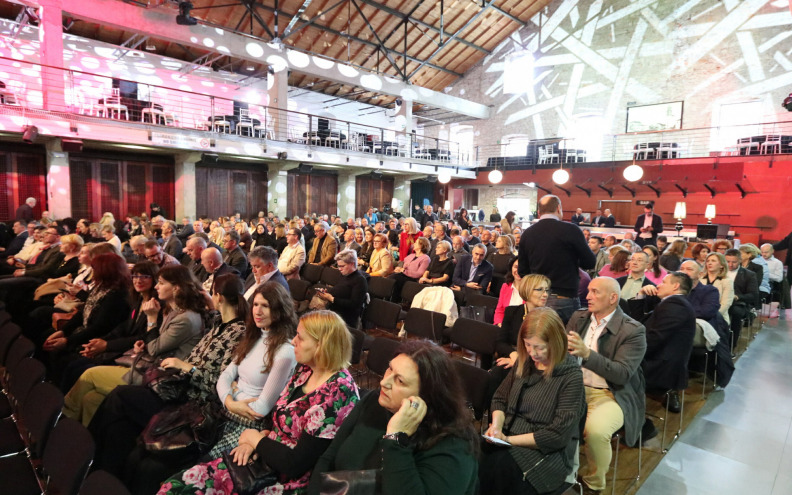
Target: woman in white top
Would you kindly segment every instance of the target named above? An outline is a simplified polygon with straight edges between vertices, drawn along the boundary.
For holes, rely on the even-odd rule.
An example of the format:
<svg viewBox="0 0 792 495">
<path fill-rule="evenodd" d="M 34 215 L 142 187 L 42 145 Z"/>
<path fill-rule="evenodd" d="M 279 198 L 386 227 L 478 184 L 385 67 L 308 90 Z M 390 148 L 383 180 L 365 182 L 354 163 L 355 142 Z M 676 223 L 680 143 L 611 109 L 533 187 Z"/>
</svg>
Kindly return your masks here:
<svg viewBox="0 0 792 495">
<path fill-rule="evenodd" d="M 705 269 L 701 275 L 700 282 L 708 285 L 712 285 L 718 289 L 720 294 L 720 306 L 719 311 L 728 324 L 730 322 L 729 309 L 733 302 L 734 296 L 733 282 L 728 276 L 728 267 L 724 255 L 718 252 L 712 252 L 706 257 L 705 264 Z"/>
<path fill-rule="evenodd" d="M 296 363 L 291 340 L 295 333 L 298 321 L 289 292 L 278 282 L 266 282 L 255 291 L 253 300 L 252 321 L 248 323 L 246 331 L 236 349 L 234 359 L 222 373 L 217 383 L 218 396 L 225 407 L 224 414 L 229 420 L 225 424 L 220 438 L 209 454 L 217 458 L 225 451 L 237 446 L 240 434 L 247 428 L 262 428 L 261 420 L 269 414 L 294 370 Z"/>
</svg>

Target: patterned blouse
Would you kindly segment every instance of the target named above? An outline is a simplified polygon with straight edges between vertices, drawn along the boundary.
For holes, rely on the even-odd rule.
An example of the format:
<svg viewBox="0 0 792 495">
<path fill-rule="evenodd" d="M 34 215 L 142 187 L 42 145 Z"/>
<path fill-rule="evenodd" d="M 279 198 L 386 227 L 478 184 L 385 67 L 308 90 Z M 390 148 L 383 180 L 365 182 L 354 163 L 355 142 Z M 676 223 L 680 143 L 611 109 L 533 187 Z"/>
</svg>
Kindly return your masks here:
<svg viewBox="0 0 792 495">
<path fill-rule="evenodd" d="M 185 362 L 196 367 L 195 371 L 190 375 L 190 387 L 187 393 L 189 399 L 205 402 L 209 400 L 217 400 L 216 386 L 219 376 L 232 360 L 237 344 L 244 334 L 245 330 L 245 322 L 238 318 L 223 324 L 218 316 L 211 330 L 207 332 L 193 349 Z"/>
</svg>

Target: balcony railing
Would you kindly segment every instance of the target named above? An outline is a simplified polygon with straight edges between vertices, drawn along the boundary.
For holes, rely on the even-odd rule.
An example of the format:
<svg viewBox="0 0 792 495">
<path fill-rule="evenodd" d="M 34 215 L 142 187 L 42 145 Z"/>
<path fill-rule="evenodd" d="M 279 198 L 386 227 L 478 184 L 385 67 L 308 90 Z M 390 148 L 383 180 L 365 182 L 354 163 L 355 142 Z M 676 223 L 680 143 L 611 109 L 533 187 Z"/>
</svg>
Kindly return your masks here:
<svg viewBox="0 0 792 495">
<path fill-rule="evenodd" d="M 105 75 L 46 66 L 0 56 L 0 113 L 22 110 L 30 115 L 46 113 L 70 120 L 96 119 L 166 129 L 177 129 L 205 132 L 215 137 L 232 136 L 247 139 L 289 142 L 313 147 L 332 148 L 345 152 L 356 152 L 453 166 L 472 167 L 472 158 L 458 143 L 364 124 L 233 100 L 219 96 L 143 82 L 131 83 Z M 172 71 L 172 77 L 177 85 L 182 78 L 180 72 Z M 223 84 L 203 80 L 208 89 Z M 161 80 L 162 74 L 157 74 L 151 80 Z"/>
</svg>

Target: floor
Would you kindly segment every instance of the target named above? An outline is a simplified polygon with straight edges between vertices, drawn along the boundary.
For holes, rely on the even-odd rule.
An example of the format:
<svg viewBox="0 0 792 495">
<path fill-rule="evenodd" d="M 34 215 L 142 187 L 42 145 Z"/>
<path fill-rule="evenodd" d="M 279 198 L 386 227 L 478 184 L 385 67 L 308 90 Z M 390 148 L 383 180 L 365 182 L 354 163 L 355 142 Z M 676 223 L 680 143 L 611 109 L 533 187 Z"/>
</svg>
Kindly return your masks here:
<svg viewBox="0 0 792 495">
<path fill-rule="evenodd" d="M 638 495 L 728 494 L 779 495 L 792 493 L 792 356 L 792 315 L 788 314 L 786 319 L 772 319 L 767 322 L 736 363 L 736 370 L 731 382 L 724 390 L 711 393 L 690 423 L 686 423 L 681 437 L 661 459 L 638 489 Z"/>
</svg>

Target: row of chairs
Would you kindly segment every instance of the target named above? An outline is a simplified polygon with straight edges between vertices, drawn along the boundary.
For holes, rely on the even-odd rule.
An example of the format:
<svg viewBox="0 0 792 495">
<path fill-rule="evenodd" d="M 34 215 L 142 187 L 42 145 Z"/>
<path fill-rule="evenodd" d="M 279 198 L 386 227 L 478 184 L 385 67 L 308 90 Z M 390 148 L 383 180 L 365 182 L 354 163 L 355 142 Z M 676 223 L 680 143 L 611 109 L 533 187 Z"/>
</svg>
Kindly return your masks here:
<svg viewBox="0 0 792 495">
<path fill-rule="evenodd" d="M 61 416 L 64 398 L 60 390 L 50 383 L 44 382 L 46 368 L 41 362 L 32 357 L 35 347 L 32 341 L 21 335 L 21 329 L 11 321 L 7 312 L 0 310 L 0 370 L 0 381 L 2 388 L 0 399 L 0 477 L 2 481 L 2 493 L 6 495 L 50 494 L 69 495 L 97 495 L 110 493 L 124 495 L 130 494 L 120 481 L 108 473 L 97 471 L 86 477 L 92 463 L 95 450 L 93 439 L 85 427 L 77 421 Z"/>
</svg>

